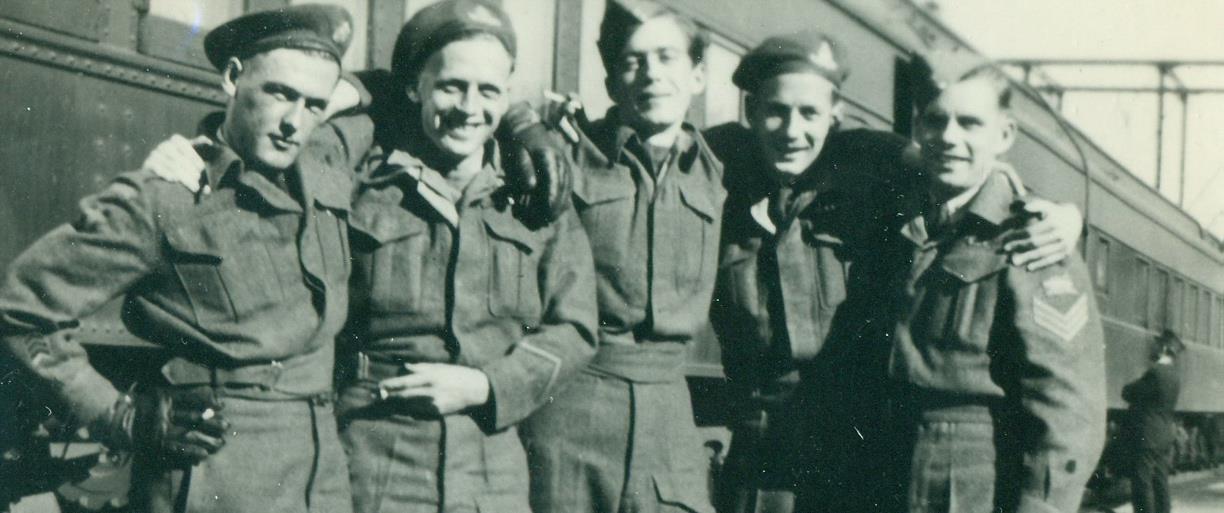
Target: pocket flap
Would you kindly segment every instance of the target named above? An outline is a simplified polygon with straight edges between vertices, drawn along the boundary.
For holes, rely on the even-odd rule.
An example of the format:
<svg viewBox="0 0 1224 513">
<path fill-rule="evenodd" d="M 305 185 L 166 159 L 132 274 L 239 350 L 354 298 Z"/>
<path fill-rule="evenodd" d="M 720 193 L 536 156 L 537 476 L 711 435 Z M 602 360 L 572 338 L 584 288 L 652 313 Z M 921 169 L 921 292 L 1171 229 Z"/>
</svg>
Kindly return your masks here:
<svg viewBox="0 0 1224 513">
<path fill-rule="evenodd" d="M 368 203 L 359 203 L 350 216 L 350 227 L 376 241 L 381 245 L 393 241 L 424 233 L 426 227 L 425 222 L 395 205 Z"/>
<path fill-rule="evenodd" d="M 654 475 L 653 479 L 660 502 L 673 505 L 679 506 L 685 510 L 697 513 L 713 513 L 713 509 L 710 503 L 706 488 L 697 481 L 702 477 L 698 475 L 683 475 L 679 473 L 664 473 Z"/>
<path fill-rule="evenodd" d="M 584 175 L 580 177 L 573 192 L 581 202 L 587 205 L 591 205 L 633 197 L 636 188 L 629 173 L 628 168 L 622 165 L 616 165 L 609 168 L 587 168 Z"/>
<path fill-rule="evenodd" d="M 984 278 L 1002 270 L 1008 266 L 1007 257 L 990 244 L 977 244 L 965 241 L 961 241 L 941 258 L 940 267 L 954 277 L 967 283 L 977 282 Z"/>
<path fill-rule="evenodd" d="M 168 244 L 176 252 L 197 257 L 202 257 L 217 264 L 221 261 L 226 247 L 237 240 L 235 234 L 226 232 L 226 228 L 221 226 L 201 221 L 178 226 L 166 231 L 165 236 Z"/>
<path fill-rule="evenodd" d="M 491 235 L 498 239 L 513 243 L 528 253 L 532 253 L 537 250 L 540 243 L 539 239 L 540 235 L 530 230 L 519 221 L 507 210 L 506 212 L 488 211 L 484 217 L 484 222 Z"/>
<path fill-rule="evenodd" d="M 681 201 L 692 210 L 708 222 L 712 222 L 715 218 L 717 214 L 714 205 L 710 198 L 711 194 L 707 191 L 703 191 L 694 186 L 685 184 L 681 186 L 680 191 Z"/>
</svg>

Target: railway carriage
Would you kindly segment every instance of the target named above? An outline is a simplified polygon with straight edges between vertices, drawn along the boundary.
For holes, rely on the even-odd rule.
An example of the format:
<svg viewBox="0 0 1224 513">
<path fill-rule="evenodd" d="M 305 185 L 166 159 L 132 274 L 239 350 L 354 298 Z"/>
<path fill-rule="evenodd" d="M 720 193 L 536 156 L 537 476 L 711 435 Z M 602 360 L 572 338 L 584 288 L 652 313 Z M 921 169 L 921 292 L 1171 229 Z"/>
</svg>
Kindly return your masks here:
<svg viewBox="0 0 1224 513">
<path fill-rule="evenodd" d="M 191 133 L 200 116 L 224 105 L 217 77 L 204 59 L 200 41 L 210 27 L 244 12 L 295 3 L 299 0 L 31 0 L 0 3 L 0 76 L 6 88 L 6 108 L 0 110 L 0 234 L 0 266 L 5 265 L 38 236 L 74 216 L 77 199 L 102 187 L 114 174 L 138 166 L 148 150 L 171 133 Z M 1054 200 L 1078 203 L 1088 223 L 1083 247 L 1106 323 L 1110 408 L 1115 415 L 1125 408 L 1119 390 L 1146 370 L 1151 340 L 1162 329 L 1172 329 L 1188 341 L 1180 412 L 1187 440 L 1181 447 L 1198 455 L 1224 453 L 1224 442 L 1215 431 L 1224 409 L 1224 262 L 1224 246 L 1191 218 L 1049 109 L 1040 94 L 1024 88 L 1013 105 L 1021 125 L 1020 138 L 1008 156 L 1032 190 Z M 707 125 L 743 119 L 741 97 L 729 79 L 741 55 L 767 35 L 810 28 L 826 31 L 844 42 L 853 71 L 843 89 L 849 109 L 844 125 L 909 132 L 914 107 L 907 86 L 910 55 L 933 50 L 974 53 L 973 49 L 926 12 L 906 0 L 672 0 L 668 2 L 710 30 L 714 40 L 706 60 L 710 75 L 708 92 L 694 103 L 692 121 Z M 579 92 L 593 116 L 609 106 L 595 43 L 605 0 L 501 0 L 519 28 L 520 54 L 513 95 L 537 103 L 545 90 Z M 83 432 L 63 433 L 52 425 L 41 428 L 35 442 L 7 448 L 0 463 L 0 480 L 32 475 L 57 476 L 21 491 L 55 490 L 62 510 L 122 510 L 126 502 L 123 456 L 102 454 Z M 156 371 L 156 347 L 129 334 L 120 319 L 121 302 L 116 301 L 85 322 L 78 336 L 89 345 L 92 359 L 119 383 Z M 329 0 L 348 8 L 356 20 L 355 41 L 344 62 L 351 69 L 387 65 L 399 26 L 429 0 Z M 718 345 L 711 334 L 692 348 L 689 371 L 698 421 L 709 436 L 713 472 L 726 440 L 725 385 L 721 378 Z M 0 399 L 16 397 L 17 383 L 0 378 Z M 0 444 L 25 436 L 0 424 Z M 50 445 L 56 458 L 45 458 Z"/>
</svg>

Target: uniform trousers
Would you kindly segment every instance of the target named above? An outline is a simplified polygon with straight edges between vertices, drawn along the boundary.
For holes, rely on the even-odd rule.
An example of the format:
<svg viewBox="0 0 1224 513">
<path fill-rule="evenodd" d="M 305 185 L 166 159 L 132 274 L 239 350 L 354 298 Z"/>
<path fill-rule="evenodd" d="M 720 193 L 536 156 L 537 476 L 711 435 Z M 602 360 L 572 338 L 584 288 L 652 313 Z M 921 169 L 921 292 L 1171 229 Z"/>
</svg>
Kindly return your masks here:
<svg viewBox="0 0 1224 513">
<path fill-rule="evenodd" d="M 1018 503 L 1018 478 L 1021 469 L 1017 451 L 1007 448 L 1016 439 L 1009 431 L 1008 415 L 994 415 L 987 406 L 959 406 L 918 412 L 902 423 L 909 458 L 898 458 L 897 475 L 901 485 L 896 491 L 905 490 L 898 496 L 884 498 L 885 510 L 893 509 L 910 513 L 1001 513 L 1014 511 Z"/>
<path fill-rule="evenodd" d="M 472 416 L 461 414 L 438 417 L 415 413 L 411 404 L 398 400 L 379 400 L 376 384 L 367 382 L 346 386 L 339 398 L 341 435 L 348 456 L 354 500 L 354 510 L 358 513 L 529 513 L 527 463 L 525 453 L 515 428 L 486 433 Z"/>
<path fill-rule="evenodd" d="M 682 376 L 663 382 L 637 382 L 588 370 L 579 374 L 554 402 L 543 407 L 523 423 L 522 428 L 531 466 L 531 497 L 534 513 L 567 513 L 580 512 L 603 513 L 713 513 L 709 493 L 709 471 L 700 437 L 695 426 L 688 387 Z"/>
<path fill-rule="evenodd" d="M 338 435 L 333 406 L 327 402 L 306 400 L 267 400 L 226 396 L 221 398 L 223 416 L 231 425 L 223 448 L 189 470 L 170 470 L 159 468 L 156 462 L 138 457 L 133 461 L 132 500 L 135 511 L 149 512 L 286 513 L 318 512 L 331 513 L 353 511 L 345 457 Z"/>
<path fill-rule="evenodd" d="M 1171 509 L 1171 498 L 1169 486 L 1169 471 L 1172 447 L 1165 448 L 1136 448 L 1130 470 L 1133 508 L 1135 513 L 1169 513 Z"/>
</svg>

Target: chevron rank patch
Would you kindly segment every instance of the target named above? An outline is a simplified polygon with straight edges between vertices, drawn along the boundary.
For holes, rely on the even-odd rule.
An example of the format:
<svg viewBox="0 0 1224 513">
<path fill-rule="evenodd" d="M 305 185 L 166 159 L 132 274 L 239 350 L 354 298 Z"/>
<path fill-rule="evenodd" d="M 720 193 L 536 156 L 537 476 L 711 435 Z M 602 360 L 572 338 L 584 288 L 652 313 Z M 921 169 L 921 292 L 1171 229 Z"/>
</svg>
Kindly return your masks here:
<svg viewBox="0 0 1224 513">
<path fill-rule="evenodd" d="M 1035 297 L 1033 303 L 1034 321 L 1036 325 L 1052 333 L 1064 341 L 1069 342 L 1085 327 L 1089 320 L 1089 311 L 1088 296 L 1080 295 L 1065 312 L 1039 297 Z"/>
</svg>

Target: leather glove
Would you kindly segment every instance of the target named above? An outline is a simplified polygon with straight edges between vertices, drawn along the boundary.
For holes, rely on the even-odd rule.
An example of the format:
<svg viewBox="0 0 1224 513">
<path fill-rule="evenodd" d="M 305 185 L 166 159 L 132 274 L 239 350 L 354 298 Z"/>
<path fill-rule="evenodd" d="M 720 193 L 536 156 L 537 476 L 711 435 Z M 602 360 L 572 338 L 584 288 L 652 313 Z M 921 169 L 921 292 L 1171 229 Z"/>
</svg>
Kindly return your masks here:
<svg viewBox="0 0 1224 513">
<path fill-rule="evenodd" d="M 543 224 L 556 220 L 570 208 L 573 180 L 574 165 L 565 139 L 560 133 L 547 127 L 527 104 L 516 104 L 506 113 L 498 130 L 498 138 L 502 149 L 508 193 L 515 203 L 516 212 L 528 223 Z"/>
<path fill-rule="evenodd" d="M 148 455 L 167 467 L 186 467 L 194 465 L 220 450 L 224 445 L 224 435 L 230 426 L 219 413 L 223 406 L 208 394 L 178 393 L 159 388 L 120 396 L 105 419 L 100 433 L 103 443 L 112 448 L 139 452 Z"/>
</svg>

